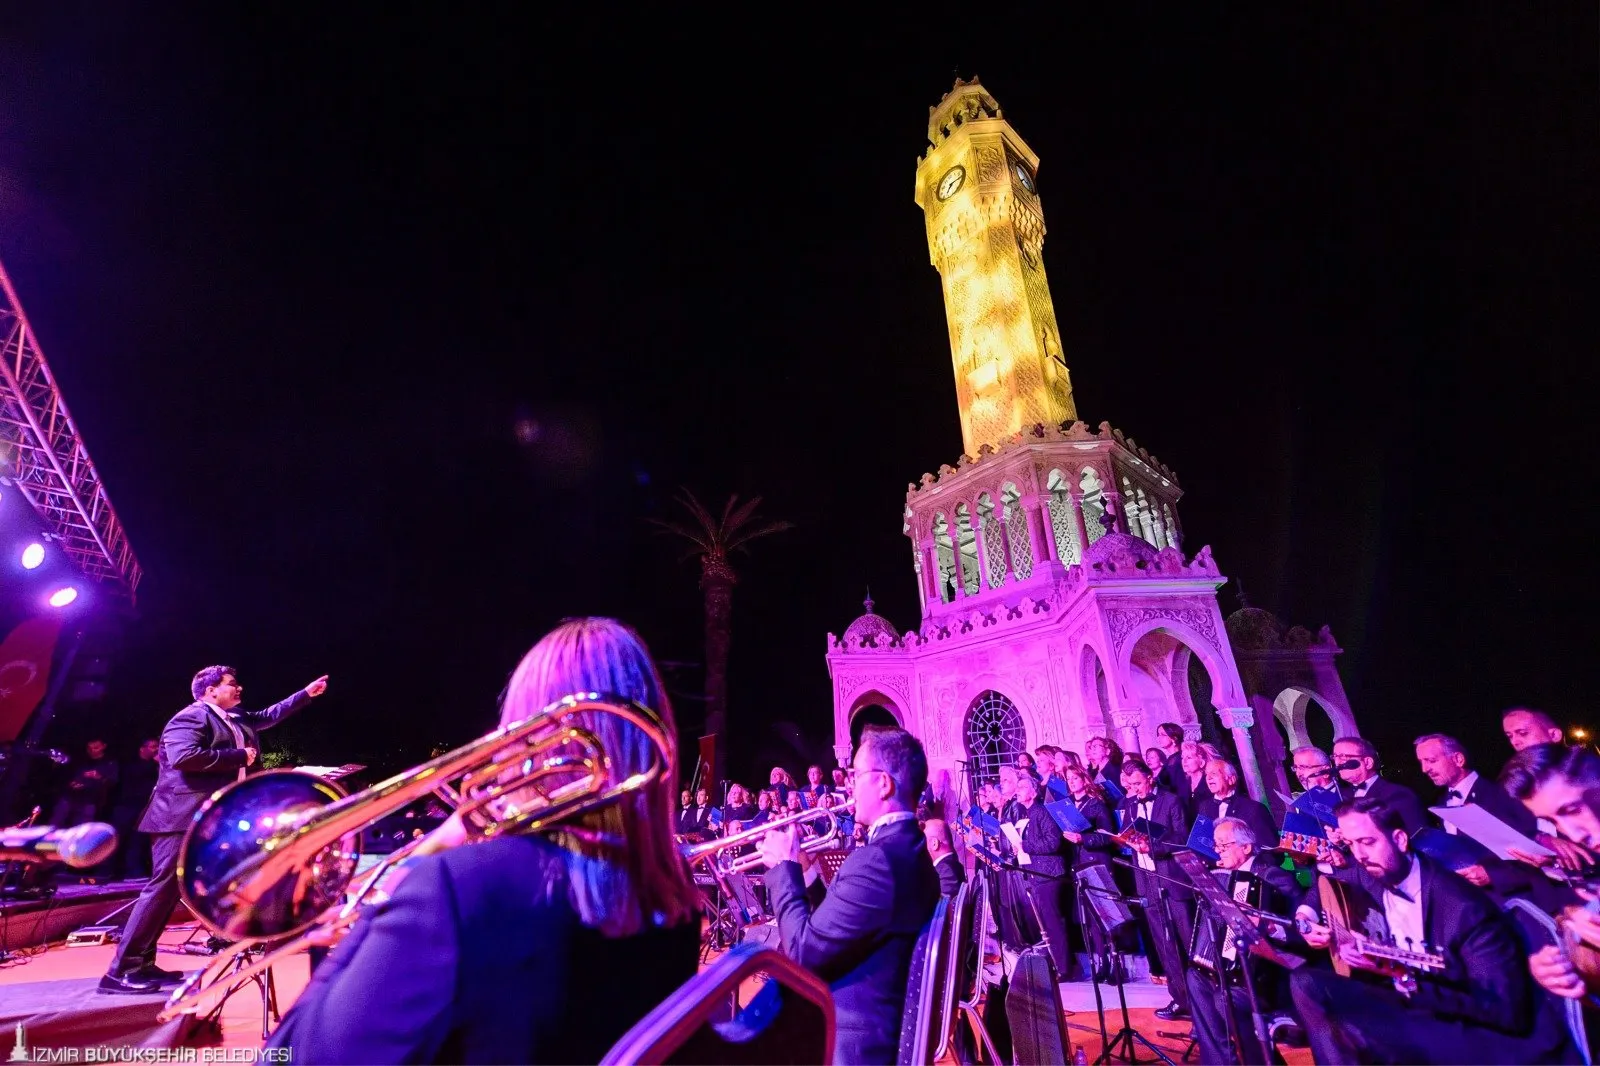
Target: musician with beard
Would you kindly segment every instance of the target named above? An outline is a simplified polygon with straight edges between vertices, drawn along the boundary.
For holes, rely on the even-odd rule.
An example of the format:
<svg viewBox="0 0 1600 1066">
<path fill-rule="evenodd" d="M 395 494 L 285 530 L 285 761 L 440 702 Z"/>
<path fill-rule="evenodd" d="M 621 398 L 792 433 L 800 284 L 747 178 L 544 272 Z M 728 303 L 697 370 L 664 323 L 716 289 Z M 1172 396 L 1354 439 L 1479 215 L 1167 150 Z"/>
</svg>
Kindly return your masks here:
<svg viewBox="0 0 1600 1066">
<path fill-rule="evenodd" d="M 1401 813 L 1376 800 L 1367 797 L 1343 803 L 1336 811 L 1340 831 L 1360 869 L 1351 876 L 1378 903 L 1394 943 L 1419 952 L 1424 944 L 1443 958 L 1443 972 L 1391 976 L 1380 962 L 1348 943 L 1334 948 L 1353 971 L 1348 978 L 1311 965 L 1296 970 L 1290 981 L 1295 1012 L 1303 1019 L 1318 1066 L 1352 1063 L 1544 1063 L 1572 1061 L 1573 1047 L 1561 1019 L 1529 975 L 1523 950 L 1511 923 L 1484 892 L 1426 856 L 1413 853 Z M 1333 938 L 1320 926 L 1305 936 L 1309 945 L 1326 947 Z"/>
</svg>

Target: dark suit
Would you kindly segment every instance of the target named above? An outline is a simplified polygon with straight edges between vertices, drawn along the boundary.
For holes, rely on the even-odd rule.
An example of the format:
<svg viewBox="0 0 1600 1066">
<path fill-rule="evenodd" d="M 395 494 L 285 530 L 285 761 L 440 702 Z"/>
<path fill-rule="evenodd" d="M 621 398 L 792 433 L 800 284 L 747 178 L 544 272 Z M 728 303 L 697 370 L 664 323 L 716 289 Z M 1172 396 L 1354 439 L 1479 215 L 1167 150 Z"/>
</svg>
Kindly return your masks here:
<svg viewBox="0 0 1600 1066">
<path fill-rule="evenodd" d="M 1373 778 L 1364 795 L 1371 798 L 1398 812 L 1408 834 L 1414 834 L 1422 827 L 1433 824 L 1418 796 L 1411 789 L 1381 777 Z M 1346 800 L 1356 797 L 1356 786 L 1351 786 L 1341 780 L 1341 793 Z"/>
<path fill-rule="evenodd" d="M 1191 788 L 1188 777 L 1181 767 L 1182 757 L 1181 751 L 1175 751 L 1165 758 L 1161 769 L 1156 777 L 1156 784 L 1159 789 L 1170 792 L 1178 797 L 1187 810 L 1190 801 Z"/>
<path fill-rule="evenodd" d="M 1439 948 L 1447 964 L 1442 974 L 1418 976 L 1418 989 L 1408 1002 L 1386 979 L 1367 976 L 1340 978 L 1334 971 L 1307 966 L 1296 971 L 1291 980 L 1293 1000 L 1309 1036 L 1317 1064 L 1364 1062 L 1417 1063 L 1532 1063 L 1573 1061 L 1570 1039 L 1555 1013 L 1544 1008 L 1543 991 L 1531 980 L 1524 951 L 1511 924 L 1486 893 L 1424 856 L 1414 857 L 1422 866 L 1423 922 L 1426 942 Z M 1373 885 L 1368 892 L 1381 901 L 1381 889 Z M 1359 874 L 1355 880 L 1372 882 Z"/>
<path fill-rule="evenodd" d="M 1249 1066 L 1263 1063 L 1259 1042 L 1255 1039 L 1249 1003 L 1236 968 L 1228 971 L 1228 996 L 1244 1053 L 1237 1061 L 1230 1048 L 1222 987 L 1213 975 L 1197 967 L 1190 969 L 1186 977 L 1193 1017 L 1193 1032 L 1200 1048 L 1199 1062 L 1206 1066 L 1241 1061 Z M 1270 864 L 1269 857 L 1256 855 L 1250 872 L 1232 871 L 1226 890 L 1233 896 L 1234 886 L 1242 882 L 1250 885 L 1249 905 L 1271 913 L 1291 918 L 1303 891 L 1292 873 Z M 1263 1012 L 1288 1005 L 1288 996 L 1282 970 L 1253 957 L 1247 960 Z M 1281 946 L 1291 943 L 1303 948 L 1305 943 L 1298 933 L 1269 925 L 1263 930 Z"/>
<path fill-rule="evenodd" d="M 210 794 L 235 782 L 248 757 L 244 747 L 259 747 L 257 731 L 278 724 L 312 698 L 303 690 L 259 712 L 235 708 L 230 714 L 245 743 L 238 745 L 224 718 L 199 700 L 179 711 L 164 727 L 157 756 L 159 767 L 155 787 L 139 821 L 138 829 L 151 835 L 152 871 L 131 913 L 109 973 L 122 975 L 154 962 L 157 943 L 179 897 L 176 869 L 183 836 L 201 805 Z"/>
<path fill-rule="evenodd" d="M 1135 870 L 1136 893 L 1143 899 L 1147 939 L 1158 955 L 1175 1002 L 1187 1009 L 1188 992 L 1184 977 L 1188 946 L 1192 938 L 1193 890 L 1171 856 L 1186 843 L 1189 825 L 1181 804 L 1175 795 L 1158 790 L 1153 794 L 1150 821 L 1160 831 L 1152 834 L 1150 857 L 1154 858 L 1156 868 L 1153 874 L 1141 866 Z M 1123 827 L 1131 827 L 1138 816 L 1137 801 L 1130 795 L 1120 805 Z"/>
<path fill-rule="evenodd" d="M 837 1011 L 836 1064 L 883 1063 L 895 1061 L 912 952 L 939 899 L 939 882 L 915 818 L 887 824 L 848 856 L 825 891 L 820 878 L 808 890 L 798 863 L 780 862 L 765 878 L 786 955 L 830 983 Z"/>
<path fill-rule="evenodd" d="M 1239 819 L 1249 827 L 1255 837 L 1258 847 L 1275 847 L 1278 842 L 1278 830 L 1270 812 L 1265 805 L 1237 790 L 1224 801 L 1208 795 L 1197 805 L 1196 817 L 1206 817 L 1214 822 L 1220 818 L 1220 806 L 1225 801 L 1228 806 L 1227 817 Z"/>
<path fill-rule="evenodd" d="M 1070 847 L 1056 821 L 1045 808 L 1041 800 L 1025 811 L 1027 822 L 1021 834 L 1022 849 L 1030 856 L 1030 865 L 1020 867 L 1024 886 L 1043 932 L 1049 942 L 1051 955 L 1058 976 L 1066 980 L 1071 962 L 1069 936 L 1066 915 L 1072 913 L 1071 881 L 1067 874 Z"/>
<path fill-rule="evenodd" d="M 1518 896 L 1525 896 L 1542 910 L 1553 914 L 1569 903 L 1578 901 L 1570 889 L 1554 883 L 1534 866 L 1515 860 L 1505 860 L 1487 854 L 1482 863 L 1490 881 L 1489 892 L 1499 901 Z M 1525 805 L 1511 797 L 1499 783 L 1480 773 L 1462 804 L 1475 804 L 1491 815 L 1530 838 L 1535 837 L 1538 831 L 1535 817 Z M 1437 806 L 1448 806 L 1449 790 L 1438 798 Z"/>
<path fill-rule="evenodd" d="M 267 1044 L 294 1050 L 295 1063 L 591 1063 L 697 970 L 698 922 L 613 939 L 581 923 L 568 898 L 566 853 L 541 838 L 509 836 L 423 858 L 412 864 L 390 899 L 359 919 L 352 933 L 329 955 Z"/>
<path fill-rule="evenodd" d="M 953 898 L 966 880 L 965 870 L 960 861 L 953 853 L 945 856 L 934 865 L 938 877 L 941 895 Z"/>
</svg>

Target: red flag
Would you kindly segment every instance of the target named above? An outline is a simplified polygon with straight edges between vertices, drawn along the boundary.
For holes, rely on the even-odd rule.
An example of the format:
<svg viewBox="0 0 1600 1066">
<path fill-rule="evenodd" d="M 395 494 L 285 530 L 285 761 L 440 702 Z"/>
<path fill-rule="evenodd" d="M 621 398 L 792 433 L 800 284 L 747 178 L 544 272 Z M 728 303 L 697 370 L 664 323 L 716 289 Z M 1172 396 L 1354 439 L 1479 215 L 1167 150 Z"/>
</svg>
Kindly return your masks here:
<svg viewBox="0 0 1600 1066">
<path fill-rule="evenodd" d="M 717 742 L 716 734 L 699 737 L 698 748 L 700 763 L 696 772 L 702 774 L 698 787 L 713 791 L 717 785 L 710 779 L 715 766 L 715 750 Z"/>
<path fill-rule="evenodd" d="M 10 742 L 18 737 L 29 717 L 46 693 L 54 650 L 62 624 L 61 616 L 57 614 L 33 618 L 17 626 L 0 645 L 0 743 Z"/>
</svg>

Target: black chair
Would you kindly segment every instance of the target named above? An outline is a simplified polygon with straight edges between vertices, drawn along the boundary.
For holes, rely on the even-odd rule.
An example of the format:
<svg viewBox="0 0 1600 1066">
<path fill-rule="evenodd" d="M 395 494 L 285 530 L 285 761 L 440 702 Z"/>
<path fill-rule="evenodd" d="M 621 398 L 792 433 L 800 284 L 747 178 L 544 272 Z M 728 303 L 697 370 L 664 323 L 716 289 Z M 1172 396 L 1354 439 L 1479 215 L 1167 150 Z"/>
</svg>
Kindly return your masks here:
<svg viewBox="0 0 1600 1066">
<path fill-rule="evenodd" d="M 949 898 L 940 898 L 931 918 L 922 931 L 914 948 L 909 969 L 897 1060 L 898 1066 L 929 1066 L 933 1062 L 934 1034 L 937 1030 L 943 980 L 943 952 L 951 911 Z"/>
<path fill-rule="evenodd" d="M 981 949 L 973 951 L 973 928 L 977 894 L 980 889 L 971 882 L 963 882 L 950 903 L 951 917 L 948 924 L 944 952 L 946 964 L 941 991 L 941 1005 L 936 1032 L 936 1045 L 931 1057 L 934 1062 L 942 1061 L 949 1052 L 957 1033 L 960 1016 L 960 996 L 973 982 L 975 970 L 982 965 Z"/>
<path fill-rule="evenodd" d="M 672 994 L 621 1038 L 601 1060 L 601 1066 L 680 1064 L 782 1066 L 832 1062 L 836 1023 L 833 998 L 825 982 L 780 953 L 750 943 L 736 946 Z M 717 1021 L 727 1015 L 728 1003 L 745 980 L 764 971 L 770 978 L 757 995 L 729 1021 Z"/>
</svg>

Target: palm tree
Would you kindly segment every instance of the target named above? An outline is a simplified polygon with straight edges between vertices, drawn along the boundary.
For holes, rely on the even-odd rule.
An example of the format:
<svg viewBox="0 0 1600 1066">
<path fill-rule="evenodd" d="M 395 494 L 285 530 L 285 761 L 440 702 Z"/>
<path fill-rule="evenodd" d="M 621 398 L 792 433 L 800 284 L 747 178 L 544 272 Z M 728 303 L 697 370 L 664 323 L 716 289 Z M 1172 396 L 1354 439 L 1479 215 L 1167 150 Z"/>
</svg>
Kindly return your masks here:
<svg viewBox="0 0 1600 1066">
<path fill-rule="evenodd" d="M 717 736 L 713 781 L 721 781 L 729 744 L 726 713 L 727 693 L 727 668 L 731 638 L 731 597 L 737 578 L 729 556 L 736 551 L 748 553 L 748 542 L 793 528 L 791 522 L 758 518 L 756 514 L 762 497 L 754 497 L 740 504 L 738 494 L 730 495 L 719 518 L 713 515 L 689 489 L 681 487 L 676 499 L 692 517 L 692 524 L 652 518 L 660 528 L 689 542 L 691 546 L 681 559 L 699 558 L 705 617 L 705 663 L 706 733 Z"/>
</svg>

